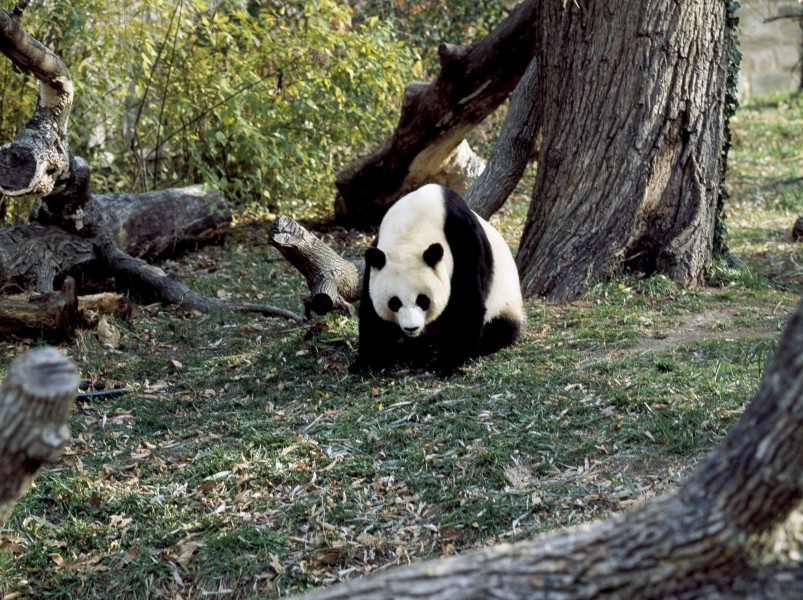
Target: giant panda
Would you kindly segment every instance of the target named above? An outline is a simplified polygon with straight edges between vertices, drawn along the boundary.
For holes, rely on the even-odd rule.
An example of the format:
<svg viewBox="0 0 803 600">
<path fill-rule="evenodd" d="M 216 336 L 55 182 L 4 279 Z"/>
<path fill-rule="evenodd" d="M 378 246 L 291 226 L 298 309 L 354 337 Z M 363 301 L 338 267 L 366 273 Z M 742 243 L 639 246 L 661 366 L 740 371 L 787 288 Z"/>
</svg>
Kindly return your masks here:
<svg viewBox="0 0 803 600">
<path fill-rule="evenodd" d="M 510 250 L 500 233 L 470 209 L 462 198 L 452 190 L 436 184 L 428 184 L 398 200 L 385 214 L 373 245 L 366 250 L 363 292 L 359 313 L 359 355 L 350 368 L 351 372 L 377 371 L 398 363 L 450 374 L 469 360 L 494 352 L 516 342 L 525 319 L 517 267 Z"/>
</svg>

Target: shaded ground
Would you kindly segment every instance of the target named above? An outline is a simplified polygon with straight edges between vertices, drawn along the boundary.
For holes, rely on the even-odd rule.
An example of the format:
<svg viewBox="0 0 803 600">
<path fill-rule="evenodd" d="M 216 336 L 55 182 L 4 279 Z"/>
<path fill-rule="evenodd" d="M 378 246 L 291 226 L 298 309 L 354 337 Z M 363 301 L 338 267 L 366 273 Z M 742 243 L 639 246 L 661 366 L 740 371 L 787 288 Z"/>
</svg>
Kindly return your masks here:
<svg viewBox="0 0 803 600">
<path fill-rule="evenodd" d="M 677 484 L 724 435 L 752 395 L 784 323 L 803 290 L 803 245 L 792 245 L 787 230 L 803 210 L 803 194 L 771 195 L 765 181 L 772 159 L 752 147 L 761 175 L 755 180 L 743 173 L 731 210 L 731 246 L 744 262 L 743 268 L 716 267 L 716 287 L 682 291 L 664 278 L 619 277 L 594 287 L 581 301 L 563 306 L 529 300 L 527 325 L 519 345 L 474 363 L 449 380 L 410 370 L 356 378 L 346 371 L 357 350 L 357 323 L 339 314 L 302 325 L 244 315 L 195 315 L 154 305 L 140 307 L 130 323 L 118 323 L 121 341 L 117 346 L 88 330 L 61 348 L 75 359 L 88 389 L 124 385 L 135 391 L 123 397 L 81 400 L 71 420 L 72 441 L 63 461 L 42 474 L 0 534 L 0 593 L 17 598 L 261 598 L 283 596 L 406 562 L 445 555 L 587 522 L 630 507 Z M 224 247 L 213 247 L 162 265 L 211 297 L 263 302 L 299 311 L 306 283 L 267 243 L 268 217 L 235 228 Z M 347 256 L 358 256 L 371 237 L 329 228 L 322 236 Z M 506 208 L 500 228 L 513 244 L 526 211 L 526 197 Z M 29 344 L 2 339 L 0 364 L 3 368 Z M 787 119 L 796 134 L 803 118 Z M 763 139 L 752 133 L 741 136 L 743 143 Z"/>
</svg>

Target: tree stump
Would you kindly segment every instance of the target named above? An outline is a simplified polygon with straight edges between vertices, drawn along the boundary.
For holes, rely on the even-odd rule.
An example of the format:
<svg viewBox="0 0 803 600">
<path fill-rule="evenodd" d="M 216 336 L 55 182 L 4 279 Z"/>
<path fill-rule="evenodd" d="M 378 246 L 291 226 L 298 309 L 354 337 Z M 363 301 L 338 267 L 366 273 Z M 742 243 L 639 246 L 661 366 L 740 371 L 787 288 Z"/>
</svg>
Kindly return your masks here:
<svg viewBox="0 0 803 600">
<path fill-rule="evenodd" d="M 793 227 L 792 232 L 792 236 L 793 240 L 798 241 L 803 237 L 803 215 L 796 220 L 796 221 Z"/>
<path fill-rule="evenodd" d="M 23 496 L 40 468 L 47 463 L 52 463 L 59 459 L 70 437 L 67 421 L 76 396 L 79 380 L 79 374 L 72 361 L 53 348 L 38 348 L 27 352 L 12 363 L 0 389 L 0 527 L 4 524 L 17 500 Z"/>
</svg>

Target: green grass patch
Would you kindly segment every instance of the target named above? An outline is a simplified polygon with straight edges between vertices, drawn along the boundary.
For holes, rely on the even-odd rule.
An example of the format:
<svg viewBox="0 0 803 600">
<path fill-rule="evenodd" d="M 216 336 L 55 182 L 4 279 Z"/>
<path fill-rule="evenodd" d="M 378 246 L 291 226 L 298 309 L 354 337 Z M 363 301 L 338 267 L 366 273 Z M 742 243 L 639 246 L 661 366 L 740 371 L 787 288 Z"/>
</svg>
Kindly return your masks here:
<svg viewBox="0 0 803 600">
<path fill-rule="evenodd" d="M 124 344 L 115 351 L 101 345 L 88 330 L 64 348 L 76 360 L 87 386 L 125 385 L 135 392 L 124 397 L 80 400 L 70 422 L 73 439 L 62 461 L 42 473 L 0 534 L 0 595 L 21 591 L 37 598 L 272 597 L 294 593 L 392 565 L 520 538 L 603 517 L 675 486 L 724 435 L 753 394 L 782 329 L 803 288 L 801 249 L 788 238 L 793 221 L 803 210 L 794 157 L 803 155 L 801 104 L 787 98 L 770 107 L 747 106 L 734 119 L 729 243 L 736 258 L 712 266 L 710 287 L 684 291 L 663 276 L 641 279 L 624 274 L 594 287 L 581 300 L 565 305 L 529 301 L 527 325 L 519 345 L 477 361 L 447 380 L 418 370 L 359 377 L 347 374 L 358 344 L 355 321 L 333 314 L 308 326 L 239 315 L 200 316 L 155 306 L 141 307 L 130 324 L 120 323 Z M 200 292 L 217 297 L 269 303 L 298 311 L 306 283 L 265 241 L 266 222 L 240 223 L 223 247 L 208 248 L 167 265 Z M 526 212 L 526 198 L 518 194 L 498 219 L 511 242 Z M 327 233 L 340 252 L 357 257 L 368 238 Z M 1 345 L 3 369 L 25 346 L 6 341 Z"/>
</svg>

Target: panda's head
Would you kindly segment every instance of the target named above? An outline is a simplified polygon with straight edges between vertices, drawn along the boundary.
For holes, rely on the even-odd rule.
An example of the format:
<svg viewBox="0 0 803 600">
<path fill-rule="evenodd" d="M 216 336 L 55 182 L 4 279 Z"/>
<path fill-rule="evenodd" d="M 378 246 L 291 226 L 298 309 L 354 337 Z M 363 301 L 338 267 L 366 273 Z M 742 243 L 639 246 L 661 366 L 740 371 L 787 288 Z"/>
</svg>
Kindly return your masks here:
<svg viewBox="0 0 803 600">
<path fill-rule="evenodd" d="M 422 251 L 396 248 L 386 251 L 374 246 L 368 249 L 365 256 L 367 268 L 371 268 L 369 283 L 369 297 L 378 316 L 399 326 L 401 333 L 409 337 L 416 337 L 424 333 L 426 326 L 442 314 L 449 300 L 452 258 L 448 250 L 440 243 L 433 243 Z"/>
</svg>

